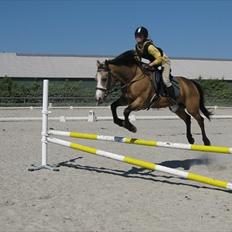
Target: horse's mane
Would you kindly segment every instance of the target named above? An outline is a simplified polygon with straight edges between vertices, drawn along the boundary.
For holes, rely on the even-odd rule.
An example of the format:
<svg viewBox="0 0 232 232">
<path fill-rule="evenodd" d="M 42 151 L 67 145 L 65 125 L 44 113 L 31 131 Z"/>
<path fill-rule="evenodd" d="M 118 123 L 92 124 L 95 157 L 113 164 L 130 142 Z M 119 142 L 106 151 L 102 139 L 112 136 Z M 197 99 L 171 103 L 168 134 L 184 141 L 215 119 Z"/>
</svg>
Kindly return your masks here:
<svg viewBox="0 0 232 232">
<path fill-rule="evenodd" d="M 122 65 L 129 66 L 131 66 L 139 63 L 138 62 L 136 59 L 136 54 L 134 50 L 129 50 L 121 54 L 115 58 L 107 61 L 109 62 L 107 63 L 120 66 Z"/>
</svg>

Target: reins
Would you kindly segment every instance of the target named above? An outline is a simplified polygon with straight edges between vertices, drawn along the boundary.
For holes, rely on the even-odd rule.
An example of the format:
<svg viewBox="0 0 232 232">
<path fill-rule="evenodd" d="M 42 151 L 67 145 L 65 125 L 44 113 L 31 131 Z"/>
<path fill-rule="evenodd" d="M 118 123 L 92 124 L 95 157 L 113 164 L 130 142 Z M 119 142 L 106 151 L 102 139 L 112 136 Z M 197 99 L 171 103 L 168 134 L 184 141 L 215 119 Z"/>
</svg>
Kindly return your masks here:
<svg viewBox="0 0 232 232">
<path fill-rule="evenodd" d="M 108 63 L 105 63 L 105 67 L 100 67 L 99 66 L 98 71 L 104 70 L 102 71 L 108 71 L 108 80 L 106 88 L 96 87 L 97 90 L 100 90 L 106 93 L 106 94 L 110 94 L 119 90 L 119 89 L 123 90 L 133 84 L 147 77 L 149 78 L 147 71 L 146 73 L 146 68 L 143 66 L 147 65 L 146 63 L 139 61 L 137 61 L 137 64 L 134 76 L 135 76 L 131 81 L 127 83 L 122 85 L 123 86 L 114 86 L 111 90 L 111 86 L 112 78 L 113 74 L 112 73 L 108 66 Z M 139 77 L 140 78 L 136 77 L 136 74 L 138 67 L 141 69 L 142 73 Z"/>
<path fill-rule="evenodd" d="M 113 87 L 111 91 L 107 90 L 109 95 L 111 93 L 112 93 L 120 89 L 123 90 L 136 82 L 137 82 L 143 79 L 147 76 L 145 72 L 144 71 L 140 66 L 136 66 L 136 69 L 135 74 L 136 74 L 138 67 L 140 67 L 142 71 L 142 73 L 139 77 L 141 78 L 135 77 L 129 82 L 119 87 L 117 86 Z M 110 79 L 112 75 L 112 74 L 111 72 Z M 134 79 L 137 78 L 139 79 Z"/>
</svg>

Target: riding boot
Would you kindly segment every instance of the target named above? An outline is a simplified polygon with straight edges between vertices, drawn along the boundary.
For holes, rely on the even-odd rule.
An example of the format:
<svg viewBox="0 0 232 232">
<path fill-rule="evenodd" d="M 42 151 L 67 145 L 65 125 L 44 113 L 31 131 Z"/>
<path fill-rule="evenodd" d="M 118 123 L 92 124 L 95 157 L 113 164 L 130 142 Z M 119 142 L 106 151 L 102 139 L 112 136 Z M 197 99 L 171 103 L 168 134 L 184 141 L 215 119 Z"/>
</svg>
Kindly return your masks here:
<svg viewBox="0 0 232 232">
<path fill-rule="evenodd" d="M 168 96 L 175 102 L 176 102 L 176 98 L 174 89 L 172 85 L 169 87 L 167 87 Z"/>
</svg>

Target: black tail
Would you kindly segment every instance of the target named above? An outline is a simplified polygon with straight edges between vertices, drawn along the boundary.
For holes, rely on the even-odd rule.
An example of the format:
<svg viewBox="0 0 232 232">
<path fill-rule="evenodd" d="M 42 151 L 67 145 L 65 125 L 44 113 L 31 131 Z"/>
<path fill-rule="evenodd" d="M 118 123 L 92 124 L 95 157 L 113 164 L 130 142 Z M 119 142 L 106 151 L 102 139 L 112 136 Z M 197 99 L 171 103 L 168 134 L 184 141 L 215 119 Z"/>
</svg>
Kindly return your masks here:
<svg viewBox="0 0 232 232">
<path fill-rule="evenodd" d="M 208 120 L 210 120 L 210 116 L 214 114 L 213 113 L 206 109 L 205 105 L 204 94 L 204 93 L 200 85 L 200 84 L 195 81 L 192 80 L 195 85 L 197 88 L 199 92 L 200 96 L 200 108 L 201 112 L 205 115 Z"/>
</svg>

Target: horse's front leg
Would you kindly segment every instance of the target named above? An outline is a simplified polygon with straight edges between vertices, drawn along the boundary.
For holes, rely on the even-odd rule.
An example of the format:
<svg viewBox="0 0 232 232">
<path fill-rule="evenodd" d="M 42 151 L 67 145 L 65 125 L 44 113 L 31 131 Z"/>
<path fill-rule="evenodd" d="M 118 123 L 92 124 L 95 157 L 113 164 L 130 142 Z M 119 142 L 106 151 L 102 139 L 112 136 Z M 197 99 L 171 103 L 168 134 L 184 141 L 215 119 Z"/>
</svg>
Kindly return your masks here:
<svg viewBox="0 0 232 232">
<path fill-rule="evenodd" d="M 119 118 L 118 119 L 117 111 L 117 107 L 119 106 L 123 106 L 127 105 L 127 102 L 124 96 L 121 96 L 121 97 L 111 104 L 111 109 L 114 123 L 122 127 L 124 127 L 125 121 Z"/>
<path fill-rule="evenodd" d="M 132 111 L 137 111 L 142 109 L 144 101 L 140 98 L 138 98 L 130 104 L 124 111 L 124 115 L 125 119 L 124 123 L 124 127 L 130 131 L 135 133 L 136 131 L 137 133 L 137 129 L 129 120 L 129 116 Z"/>
<path fill-rule="evenodd" d="M 129 116 L 132 111 L 133 111 L 130 107 L 129 105 L 124 111 L 124 115 L 125 119 L 124 124 L 123 126 L 130 131 L 135 133 L 137 130 L 137 129 L 129 120 Z"/>
</svg>

